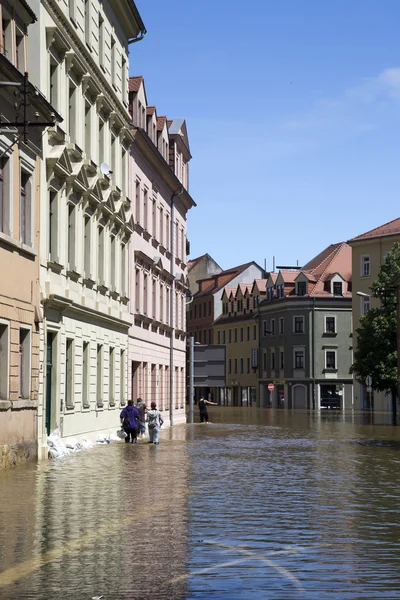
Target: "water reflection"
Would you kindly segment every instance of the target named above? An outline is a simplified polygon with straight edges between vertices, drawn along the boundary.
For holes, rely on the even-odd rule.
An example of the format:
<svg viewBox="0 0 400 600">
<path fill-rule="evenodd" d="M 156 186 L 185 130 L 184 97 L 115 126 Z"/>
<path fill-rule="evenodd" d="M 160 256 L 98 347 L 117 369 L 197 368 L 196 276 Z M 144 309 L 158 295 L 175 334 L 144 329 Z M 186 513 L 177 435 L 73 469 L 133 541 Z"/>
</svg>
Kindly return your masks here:
<svg viewBox="0 0 400 600">
<path fill-rule="evenodd" d="M 256 408 L 211 407 L 212 425 L 195 424 L 163 431 L 160 446 L 112 444 L 56 461 L 0 473 L 0 599 L 88 599 L 103 593 L 105 600 L 118 599 L 266 598 L 347 599 L 400 597 L 399 495 L 400 429 L 387 423 L 378 426 L 363 422 L 355 415 L 264 410 Z"/>
</svg>

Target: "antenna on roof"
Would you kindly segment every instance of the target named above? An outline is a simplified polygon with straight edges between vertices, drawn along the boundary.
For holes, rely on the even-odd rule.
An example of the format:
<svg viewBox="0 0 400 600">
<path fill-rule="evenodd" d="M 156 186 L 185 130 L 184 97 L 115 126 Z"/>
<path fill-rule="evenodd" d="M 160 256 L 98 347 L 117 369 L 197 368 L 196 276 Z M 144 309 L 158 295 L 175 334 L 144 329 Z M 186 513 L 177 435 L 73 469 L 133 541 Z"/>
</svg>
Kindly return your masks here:
<svg viewBox="0 0 400 600">
<path fill-rule="evenodd" d="M 264 259 L 264 275 L 266 274 L 267 266 L 267 262 L 265 257 Z"/>
<path fill-rule="evenodd" d="M 273 256 L 273 272 L 275 272 L 275 256 Z"/>
</svg>

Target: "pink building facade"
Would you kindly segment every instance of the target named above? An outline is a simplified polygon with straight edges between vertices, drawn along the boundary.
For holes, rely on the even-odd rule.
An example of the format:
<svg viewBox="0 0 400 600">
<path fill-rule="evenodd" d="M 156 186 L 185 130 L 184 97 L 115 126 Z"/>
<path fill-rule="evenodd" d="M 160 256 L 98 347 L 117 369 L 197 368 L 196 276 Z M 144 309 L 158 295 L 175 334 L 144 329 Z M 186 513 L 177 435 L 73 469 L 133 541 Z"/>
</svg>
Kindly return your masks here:
<svg viewBox="0 0 400 600">
<path fill-rule="evenodd" d="M 143 77 L 131 77 L 129 83 L 129 108 L 132 116 L 134 141 L 131 147 L 129 166 L 129 194 L 132 201 L 134 228 L 130 246 L 129 267 L 129 292 L 132 323 L 129 333 L 128 368 L 128 395 L 135 401 L 140 396 L 148 405 L 154 400 L 162 412 L 165 423 L 176 424 L 185 422 L 186 375 L 185 371 L 186 353 L 186 296 L 187 282 L 186 247 L 186 221 L 188 209 L 196 205 L 188 192 L 188 163 L 191 158 L 185 120 L 171 120 L 157 116 L 156 107 L 148 107 Z"/>
</svg>

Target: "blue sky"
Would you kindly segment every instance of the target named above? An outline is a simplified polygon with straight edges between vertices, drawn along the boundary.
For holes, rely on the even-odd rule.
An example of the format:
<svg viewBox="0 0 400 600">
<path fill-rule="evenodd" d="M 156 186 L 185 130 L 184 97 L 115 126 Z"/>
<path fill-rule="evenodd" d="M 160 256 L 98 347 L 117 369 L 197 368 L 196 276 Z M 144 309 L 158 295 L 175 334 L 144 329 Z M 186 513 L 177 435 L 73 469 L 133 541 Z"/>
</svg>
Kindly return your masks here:
<svg viewBox="0 0 400 600">
<path fill-rule="evenodd" d="M 400 216 L 400 0 L 226 0 L 136 0 L 148 32 L 143 41 L 131 46 L 130 75 L 144 75 L 149 105 L 156 105 L 158 114 L 186 119 L 192 155 L 190 166 L 190 191 L 198 206 L 188 214 L 188 234 L 191 244 L 191 259 L 208 251 L 223 268 L 254 260 L 271 270 L 274 255 L 278 264 L 304 264 L 329 244 L 348 239 Z"/>
</svg>

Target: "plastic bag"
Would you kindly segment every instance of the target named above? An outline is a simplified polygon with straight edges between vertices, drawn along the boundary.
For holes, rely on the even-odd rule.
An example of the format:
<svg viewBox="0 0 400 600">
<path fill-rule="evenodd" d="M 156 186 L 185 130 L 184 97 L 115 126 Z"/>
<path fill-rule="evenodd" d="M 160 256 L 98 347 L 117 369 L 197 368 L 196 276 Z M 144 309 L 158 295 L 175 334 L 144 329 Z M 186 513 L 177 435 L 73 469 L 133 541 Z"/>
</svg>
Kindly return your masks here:
<svg viewBox="0 0 400 600">
<path fill-rule="evenodd" d="M 127 433 L 122 429 L 121 429 L 117 431 L 117 434 L 118 438 L 123 439 L 125 439 L 127 437 Z"/>
</svg>

